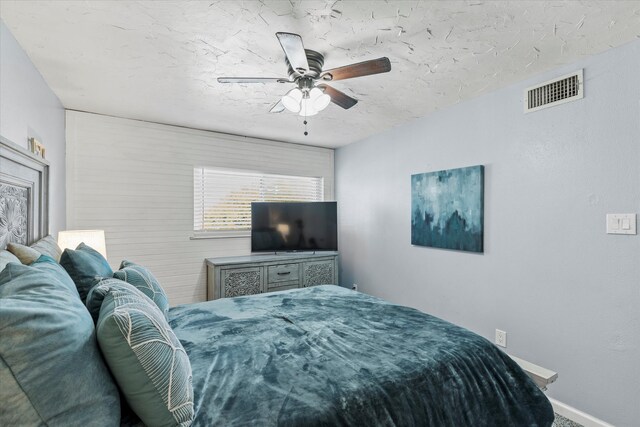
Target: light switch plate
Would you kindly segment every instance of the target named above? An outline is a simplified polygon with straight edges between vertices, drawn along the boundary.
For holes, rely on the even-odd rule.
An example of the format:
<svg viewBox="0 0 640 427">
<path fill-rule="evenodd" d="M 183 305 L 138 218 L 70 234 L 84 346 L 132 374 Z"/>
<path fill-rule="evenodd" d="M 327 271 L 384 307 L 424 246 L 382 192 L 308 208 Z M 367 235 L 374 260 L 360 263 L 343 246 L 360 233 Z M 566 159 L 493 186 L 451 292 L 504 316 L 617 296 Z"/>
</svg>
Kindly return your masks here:
<svg viewBox="0 0 640 427">
<path fill-rule="evenodd" d="M 606 230 L 607 234 L 628 234 L 635 235 L 637 234 L 636 227 L 636 214 L 606 214 Z"/>
</svg>

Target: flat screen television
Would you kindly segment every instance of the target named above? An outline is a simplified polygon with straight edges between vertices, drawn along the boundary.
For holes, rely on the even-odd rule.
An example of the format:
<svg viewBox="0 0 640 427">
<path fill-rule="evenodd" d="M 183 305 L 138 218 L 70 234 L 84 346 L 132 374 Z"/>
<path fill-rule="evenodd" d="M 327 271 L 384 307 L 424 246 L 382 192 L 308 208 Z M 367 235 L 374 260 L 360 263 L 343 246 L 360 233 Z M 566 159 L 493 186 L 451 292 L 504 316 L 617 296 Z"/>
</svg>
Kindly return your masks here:
<svg viewBox="0 0 640 427">
<path fill-rule="evenodd" d="M 337 251 L 337 202 L 332 202 L 254 202 L 251 206 L 251 242 L 252 252 L 303 251 Z"/>
</svg>

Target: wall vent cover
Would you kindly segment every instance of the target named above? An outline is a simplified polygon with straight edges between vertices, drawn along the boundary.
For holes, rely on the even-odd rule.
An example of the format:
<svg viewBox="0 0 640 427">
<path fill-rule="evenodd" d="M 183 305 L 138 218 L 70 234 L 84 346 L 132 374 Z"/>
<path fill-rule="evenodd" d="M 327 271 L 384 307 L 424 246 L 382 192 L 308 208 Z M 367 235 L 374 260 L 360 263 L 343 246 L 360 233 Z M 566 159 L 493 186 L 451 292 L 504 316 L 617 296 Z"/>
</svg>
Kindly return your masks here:
<svg viewBox="0 0 640 427">
<path fill-rule="evenodd" d="M 583 71 L 582 69 L 570 74 L 525 89 L 525 98 L 524 107 L 525 113 L 531 112 L 583 98 Z"/>
</svg>

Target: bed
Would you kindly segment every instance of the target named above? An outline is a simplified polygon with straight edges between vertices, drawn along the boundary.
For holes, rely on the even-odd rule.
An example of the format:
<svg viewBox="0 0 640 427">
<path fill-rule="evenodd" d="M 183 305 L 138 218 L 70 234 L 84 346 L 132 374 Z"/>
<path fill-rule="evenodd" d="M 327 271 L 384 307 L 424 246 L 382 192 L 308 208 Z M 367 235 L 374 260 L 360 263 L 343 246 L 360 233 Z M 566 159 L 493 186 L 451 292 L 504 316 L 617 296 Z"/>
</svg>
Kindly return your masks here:
<svg viewBox="0 0 640 427">
<path fill-rule="evenodd" d="M 378 426 L 550 426 L 554 418 L 552 407 L 544 395 L 514 361 L 485 339 L 467 330 L 411 308 L 392 304 L 377 298 L 330 285 L 253 296 L 232 298 L 173 307 L 170 311 L 170 324 L 189 356 L 193 374 L 195 426 L 270 426 Z"/>
<path fill-rule="evenodd" d="M 465 329 L 419 311 L 333 285 L 326 285 L 244 297 L 238 297 L 173 307 L 168 312 L 169 324 L 188 356 L 193 384 L 193 426 L 208 426 L 550 426 L 555 416 L 548 400 L 516 363 L 487 340 Z M 121 421 L 117 389 L 105 367 L 96 344 L 94 325 L 71 279 L 52 259 L 34 262 L 44 269 L 15 267 L 18 258 L 3 265 L 22 274 L 38 274 L 39 285 L 26 284 L 22 290 L 36 289 L 42 302 L 33 313 L 10 309 L 13 276 L 6 274 L 4 308 L 0 313 L 20 315 L 23 321 L 2 321 L 4 349 L 14 360 L 0 356 L 0 377 L 3 381 L 1 414 L 26 425 L 56 424 L 55 420 L 111 420 L 106 424 L 140 425 L 138 418 L 125 410 Z M 0 181 L 3 224 L 18 224 L 11 233 L 3 233 L 1 243 L 30 243 L 47 233 L 47 164 L 0 138 L 0 160 L 4 161 Z M 40 338 L 33 338 L 37 333 L 58 343 L 47 328 L 54 327 L 63 339 L 77 338 L 65 352 L 52 352 Z M 58 286 L 54 274 L 43 276 L 46 269 L 63 274 Z M 25 322 L 41 319 L 40 327 L 30 330 Z M 22 303 L 36 307 L 32 292 Z M 67 399 L 57 400 L 57 389 L 66 390 Z M 4 365 L 8 361 L 24 368 L 19 372 Z M 52 299 L 46 290 L 62 295 L 59 301 Z M 86 336 L 76 336 L 81 325 L 85 325 Z M 18 346 L 10 345 L 9 334 L 17 339 Z M 26 363 L 27 355 L 40 362 Z M 65 280 L 72 290 L 62 290 Z M 68 322 L 70 312 L 78 322 Z M 6 209 L 8 203 L 21 209 Z M 81 369 L 86 379 L 78 380 Z M 58 308 L 49 310 L 55 300 Z M 50 321 L 60 317 L 59 325 Z M 24 355 L 19 347 L 27 345 Z"/>
</svg>

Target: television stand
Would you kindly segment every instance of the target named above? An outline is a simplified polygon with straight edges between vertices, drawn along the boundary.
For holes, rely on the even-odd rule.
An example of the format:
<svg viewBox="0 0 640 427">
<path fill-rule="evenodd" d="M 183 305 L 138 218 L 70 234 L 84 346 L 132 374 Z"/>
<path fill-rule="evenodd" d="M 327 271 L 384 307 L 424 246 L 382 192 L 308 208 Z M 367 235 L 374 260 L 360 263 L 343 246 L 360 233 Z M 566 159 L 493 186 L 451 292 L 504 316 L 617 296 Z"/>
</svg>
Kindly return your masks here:
<svg viewBox="0 0 640 427">
<path fill-rule="evenodd" d="M 207 300 L 255 294 L 327 284 L 338 285 L 338 269 L 337 262 L 338 252 L 332 251 L 325 252 L 303 252 L 247 255 L 247 256 L 206 258 L 207 272 Z"/>
</svg>

